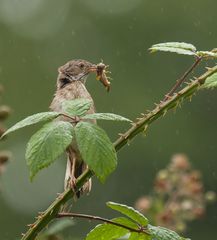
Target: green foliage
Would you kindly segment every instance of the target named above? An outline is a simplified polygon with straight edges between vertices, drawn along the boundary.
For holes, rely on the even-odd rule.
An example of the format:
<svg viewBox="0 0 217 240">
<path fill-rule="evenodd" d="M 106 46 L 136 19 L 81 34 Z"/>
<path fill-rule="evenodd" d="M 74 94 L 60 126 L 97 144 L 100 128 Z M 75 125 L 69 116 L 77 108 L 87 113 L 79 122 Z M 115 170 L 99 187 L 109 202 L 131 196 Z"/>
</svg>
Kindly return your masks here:
<svg viewBox="0 0 217 240">
<path fill-rule="evenodd" d="M 142 214 L 133 208 L 126 205 L 121 204 L 112 202 L 107 202 L 107 206 L 114 210 L 115 210 L 125 215 L 130 218 L 134 221 L 139 225 L 144 227 L 148 225 L 148 219 Z"/>
<path fill-rule="evenodd" d="M 119 121 L 132 122 L 132 121 L 126 118 L 116 114 L 110 113 L 96 113 L 92 114 L 88 114 L 81 118 L 85 119 L 89 119 L 104 120 Z"/>
<path fill-rule="evenodd" d="M 152 236 L 152 239 L 157 240 L 185 240 L 183 239 L 190 240 L 185 238 L 184 238 L 180 236 L 175 232 L 166 228 L 162 227 L 157 227 L 150 225 L 148 227 L 149 231 Z"/>
<path fill-rule="evenodd" d="M 73 126 L 71 123 L 64 121 L 52 121 L 56 118 L 62 115 L 65 117 L 70 117 L 72 122 L 74 116 L 82 117 L 82 119 L 98 119 L 103 120 L 124 121 L 131 122 L 130 120 L 122 116 L 110 113 L 100 113 L 84 115 L 90 108 L 93 103 L 90 99 L 79 99 L 62 102 L 63 112 L 44 112 L 32 115 L 19 122 L 9 129 L 3 136 L 8 134 L 21 128 L 41 122 L 50 121 L 31 137 L 26 150 L 26 158 L 30 171 L 31 181 L 38 171 L 48 166 L 56 160 L 66 149 L 71 143 L 73 136 Z M 117 160 L 116 152 L 112 144 L 104 130 L 93 124 L 86 122 L 79 122 L 75 128 L 75 141 L 77 141 L 82 156 L 89 166 L 96 174 L 99 179 L 104 182 L 108 175 L 116 168 Z"/>
<path fill-rule="evenodd" d="M 179 54 L 184 55 L 196 55 L 194 51 L 193 53 L 192 51 L 179 48 L 171 47 L 162 47 L 154 46 L 156 47 L 151 47 L 150 49 L 151 53 L 158 52 L 156 51 L 170 52 Z"/>
<path fill-rule="evenodd" d="M 82 98 L 78 98 L 80 99 L 71 100 L 67 100 L 62 103 L 63 112 L 70 115 L 71 116 L 83 116 L 90 108 L 93 103 L 91 100 Z"/>
<path fill-rule="evenodd" d="M 88 235 L 87 234 L 86 240 L 109 240 L 116 239 L 125 235 L 129 232 L 129 230 L 122 227 L 116 226 L 117 225 L 113 225 L 106 223 L 102 224 L 100 224 L 96 226 L 93 230 L 92 229 Z M 121 218 L 117 218 L 112 220 L 117 223 L 122 223 L 122 220 L 118 220 Z"/>
<path fill-rule="evenodd" d="M 153 53 L 158 51 L 169 52 L 185 55 L 192 55 L 203 58 L 217 58 L 217 54 L 215 49 L 214 49 L 211 51 L 196 51 L 196 47 L 191 44 L 182 42 L 168 42 L 164 43 L 161 43 L 153 45 L 151 46 L 153 47 L 149 48 L 150 52 Z"/>
<path fill-rule="evenodd" d="M 112 143 L 103 129 L 94 124 L 87 122 L 79 122 L 75 128 L 75 135 L 77 144 L 83 159 L 88 165 L 90 169 L 94 171 L 94 172 L 101 182 L 104 182 L 107 176 L 112 172 L 113 172 L 116 167 L 117 163 L 117 159 L 116 152 Z"/>
<path fill-rule="evenodd" d="M 189 50 L 193 52 L 196 52 L 196 47 L 193 45 L 188 43 L 182 42 L 168 42 L 164 43 L 161 43 L 153 45 L 152 47 L 169 47 L 182 49 L 187 50 Z"/>
<path fill-rule="evenodd" d="M 135 240 L 182 240 L 186 239 L 182 237 L 175 232 L 171 230 L 161 227 L 156 227 L 148 224 L 148 219 L 142 214 L 133 208 L 119 203 L 107 202 L 107 206 L 125 215 L 131 219 L 123 217 L 112 219 L 110 223 L 107 222 L 103 224 L 98 225 L 87 235 L 86 240 L 93 240 L 97 239 L 102 240 L 109 240 L 116 239 L 120 237 L 124 236 L 124 239 Z M 116 226 L 115 223 L 121 224 L 121 226 Z"/>
<path fill-rule="evenodd" d="M 72 140 L 72 133 L 73 129 L 72 125 L 68 122 L 60 121 L 55 121 L 46 124 L 37 132 L 33 135 L 28 143 L 26 151 L 26 160 L 30 170 L 30 175 L 31 181 L 36 173 L 41 169 L 47 167 L 57 158 L 61 155 L 70 144 Z"/>
<path fill-rule="evenodd" d="M 27 126 L 36 124 L 37 123 L 43 122 L 50 121 L 56 118 L 60 115 L 60 113 L 54 112 L 41 112 L 43 113 L 38 113 L 30 116 L 20 121 L 6 131 L 2 137 L 6 135 L 19 129 L 23 128 Z"/>
<path fill-rule="evenodd" d="M 188 55 L 196 55 L 196 48 L 192 44 L 181 42 L 169 42 L 165 43 L 162 43 L 153 45 L 149 50 L 151 51 L 151 53 L 159 51 L 171 52 L 179 54 Z"/>
<path fill-rule="evenodd" d="M 131 240 L 151 240 L 152 238 L 152 237 L 146 234 L 134 232 L 131 232 L 131 233 L 128 239 Z"/>
<path fill-rule="evenodd" d="M 207 78 L 205 82 L 202 86 L 202 88 L 209 88 L 207 89 L 217 87 L 217 73 L 214 73 L 214 74 Z"/>
<path fill-rule="evenodd" d="M 130 219 L 125 217 L 120 217 L 112 219 L 112 221 L 123 225 L 136 230 L 137 228 L 138 230 L 138 224 L 134 222 Z"/>
</svg>

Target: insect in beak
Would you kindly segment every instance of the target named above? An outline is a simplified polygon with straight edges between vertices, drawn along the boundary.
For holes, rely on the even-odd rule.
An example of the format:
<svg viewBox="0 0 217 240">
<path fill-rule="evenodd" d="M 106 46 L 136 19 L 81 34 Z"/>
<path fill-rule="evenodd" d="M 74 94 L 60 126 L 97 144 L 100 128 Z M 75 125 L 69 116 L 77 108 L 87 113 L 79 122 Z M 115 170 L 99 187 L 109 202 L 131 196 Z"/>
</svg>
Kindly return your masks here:
<svg viewBox="0 0 217 240">
<path fill-rule="evenodd" d="M 104 63 L 100 62 L 102 63 L 100 63 L 96 65 L 94 64 L 89 67 L 88 72 L 88 73 L 95 72 L 96 72 L 96 79 L 100 81 L 106 88 L 107 91 L 111 90 L 110 89 L 110 85 L 111 85 L 106 74 L 108 71 L 105 70 L 110 66 L 104 64 Z"/>
<path fill-rule="evenodd" d="M 100 62 L 102 63 L 97 64 L 97 68 L 96 72 L 97 74 L 96 79 L 100 81 L 106 88 L 106 89 L 109 93 L 110 88 L 110 84 L 111 86 L 109 79 L 108 81 L 108 77 L 106 75 L 107 72 L 106 69 L 107 68 L 110 66 L 103 64 L 105 63 Z"/>
</svg>

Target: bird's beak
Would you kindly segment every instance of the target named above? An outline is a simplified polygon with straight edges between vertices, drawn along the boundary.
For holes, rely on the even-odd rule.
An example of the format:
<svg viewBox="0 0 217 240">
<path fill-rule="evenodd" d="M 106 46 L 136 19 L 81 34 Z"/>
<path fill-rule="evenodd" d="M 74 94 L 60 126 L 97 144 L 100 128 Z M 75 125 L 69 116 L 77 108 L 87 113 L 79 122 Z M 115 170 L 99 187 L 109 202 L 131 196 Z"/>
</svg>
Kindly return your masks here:
<svg viewBox="0 0 217 240">
<path fill-rule="evenodd" d="M 95 72 L 97 72 L 97 65 L 94 64 L 92 65 L 88 68 L 88 73 Z"/>
</svg>

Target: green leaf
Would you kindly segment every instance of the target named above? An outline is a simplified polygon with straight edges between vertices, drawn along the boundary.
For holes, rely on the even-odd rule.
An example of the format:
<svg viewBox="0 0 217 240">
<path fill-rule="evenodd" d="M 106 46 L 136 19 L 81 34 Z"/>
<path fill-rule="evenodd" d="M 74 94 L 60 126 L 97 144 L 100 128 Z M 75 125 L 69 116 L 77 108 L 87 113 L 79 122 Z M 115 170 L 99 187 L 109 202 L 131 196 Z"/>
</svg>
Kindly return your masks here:
<svg viewBox="0 0 217 240">
<path fill-rule="evenodd" d="M 130 231 L 126 229 L 125 228 L 113 225 L 106 223 L 103 224 L 97 225 L 94 229 L 89 232 L 86 238 L 86 240 L 109 240 L 116 239 L 125 235 Z M 114 220 L 112 221 L 119 222 L 118 217 L 116 221 L 116 219 L 112 219 Z"/>
<path fill-rule="evenodd" d="M 54 112 L 41 112 L 43 113 L 38 113 L 30 116 L 20 121 L 10 128 L 4 133 L 2 137 L 8 134 L 17 130 L 25 127 L 31 125 L 41 122 L 50 121 L 56 118 L 60 115 L 60 113 Z"/>
<path fill-rule="evenodd" d="M 151 240 L 152 239 L 150 235 L 142 233 L 132 232 L 131 231 L 130 237 L 127 239 L 132 240 Z"/>
<path fill-rule="evenodd" d="M 205 80 L 205 82 L 202 86 L 202 88 L 209 88 L 207 89 L 217 87 L 217 73 L 215 73 L 209 77 Z"/>
<path fill-rule="evenodd" d="M 139 230 L 138 226 L 134 221 L 133 223 L 130 219 L 123 217 L 118 217 L 120 218 L 112 219 L 112 221 L 117 222 L 125 226 L 129 227 L 133 229 Z M 131 232 L 129 238 L 131 240 L 151 240 L 151 236 L 145 233 L 143 233 Z"/>
<path fill-rule="evenodd" d="M 91 100 L 83 98 L 78 98 L 80 99 L 70 100 L 64 101 L 62 104 L 63 112 L 70 115 L 71 116 L 83 116 L 90 108 L 93 103 Z"/>
<path fill-rule="evenodd" d="M 40 169 L 47 167 L 56 159 L 61 155 L 70 144 L 72 140 L 72 135 L 73 129 L 72 125 L 68 122 L 60 121 L 55 121 L 46 124 L 38 131 L 33 135 L 27 145 L 26 154 L 26 158 L 27 164 L 30 169 L 30 179 L 32 180 L 33 178 Z"/>
<path fill-rule="evenodd" d="M 142 214 L 133 208 L 126 205 L 121 204 L 112 202 L 107 202 L 107 206 L 127 216 L 136 222 L 140 225 L 143 226 L 147 226 L 148 224 L 148 219 Z"/>
<path fill-rule="evenodd" d="M 186 239 L 187 240 L 187 239 L 180 236 L 175 232 L 166 228 L 162 227 L 157 227 L 150 225 L 148 225 L 148 229 L 151 235 L 154 240 L 182 240 Z M 189 238 L 188 240 L 190 240 Z"/>
<path fill-rule="evenodd" d="M 192 50 L 190 51 L 196 52 L 196 47 L 193 45 L 188 43 L 182 42 L 168 42 L 164 43 L 161 43 L 153 45 L 152 47 L 169 47 L 183 49 L 188 50 Z"/>
<path fill-rule="evenodd" d="M 162 43 L 153 45 L 149 50 L 151 51 L 151 53 L 158 51 L 171 52 L 179 54 L 188 55 L 196 55 L 196 48 L 192 44 L 180 42 L 169 42 L 165 43 Z"/>
<path fill-rule="evenodd" d="M 169 47 L 153 47 L 151 48 L 150 49 L 151 53 L 158 52 L 156 51 L 170 52 L 179 54 L 184 55 L 196 55 L 195 53 L 189 50 L 182 49 Z"/>
<path fill-rule="evenodd" d="M 137 229 L 138 231 L 138 225 L 136 223 L 129 219 L 125 217 L 120 217 L 112 219 L 112 221 L 123 225 L 129 227 L 133 229 Z"/>
<path fill-rule="evenodd" d="M 75 128 L 75 135 L 79 150 L 83 159 L 88 165 L 90 169 L 94 171 L 94 172 L 101 182 L 104 182 L 108 175 L 113 172 L 116 167 L 117 163 L 117 159 L 116 152 L 112 143 L 108 137 L 105 131 L 96 125 L 88 122 L 79 122 Z"/>
<path fill-rule="evenodd" d="M 132 121 L 126 118 L 116 114 L 110 113 L 96 113 L 92 114 L 88 114 L 81 118 L 86 119 L 90 119 L 105 120 L 120 121 L 132 122 Z"/>
</svg>

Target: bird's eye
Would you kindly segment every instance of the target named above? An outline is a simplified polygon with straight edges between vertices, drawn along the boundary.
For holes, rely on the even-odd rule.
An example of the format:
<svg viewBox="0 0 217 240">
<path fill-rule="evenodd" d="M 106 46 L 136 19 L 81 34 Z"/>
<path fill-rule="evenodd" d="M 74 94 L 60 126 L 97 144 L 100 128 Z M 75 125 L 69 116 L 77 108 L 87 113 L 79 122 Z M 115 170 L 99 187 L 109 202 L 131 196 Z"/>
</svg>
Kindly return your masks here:
<svg viewBox="0 0 217 240">
<path fill-rule="evenodd" d="M 82 70 L 84 68 L 84 64 L 82 63 L 80 63 L 79 66 Z"/>
</svg>

